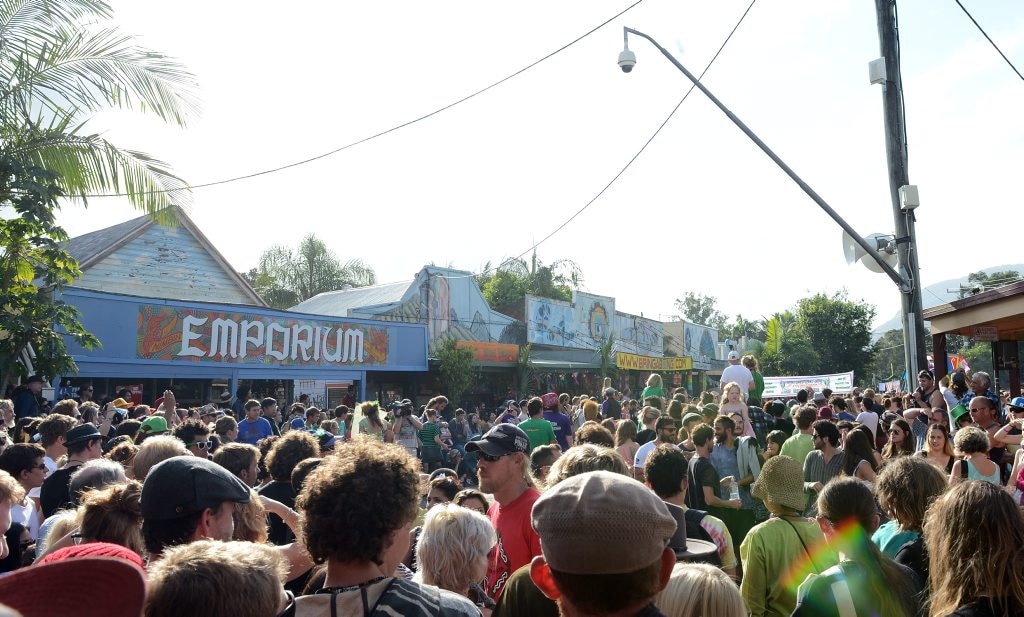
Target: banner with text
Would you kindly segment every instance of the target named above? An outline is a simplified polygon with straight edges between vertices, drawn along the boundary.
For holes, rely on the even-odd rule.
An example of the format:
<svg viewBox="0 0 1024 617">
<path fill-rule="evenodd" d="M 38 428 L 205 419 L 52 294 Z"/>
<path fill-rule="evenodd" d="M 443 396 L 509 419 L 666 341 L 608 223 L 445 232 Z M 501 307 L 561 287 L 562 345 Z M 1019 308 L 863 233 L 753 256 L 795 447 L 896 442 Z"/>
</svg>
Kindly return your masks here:
<svg viewBox="0 0 1024 617">
<path fill-rule="evenodd" d="M 272 365 L 326 366 L 337 365 L 348 367 L 386 365 L 388 360 L 389 338 L 387 329 L 360 324 L 282 317 L 274 317 L 234 312 L 210 311 L 154 305 L 140 305 L 138 315 L 137 338 L 137 354 L 139 359 Z"/>
<path fill-rule="evenodd" d="M 851 392 L 853 388 L 854 373 L 851 371 L 846 373 L 811 376 L 764 377 L 765 388 L 763 394 L 763 398 L 795 397 L 797 392 L 811 386 L 815 392 L 820 392 L 825 388 L 830 388 L 835 394 L 845 394 Z"/>
<path fill-rule="evenodd" d="M 690 357 L 654 357 L 618 352 L 616 355 L 616 366 L 620 369 L 658 372 L 679 371 L 690 370 L 692 367 L 692 362 Z"/>
</svg>

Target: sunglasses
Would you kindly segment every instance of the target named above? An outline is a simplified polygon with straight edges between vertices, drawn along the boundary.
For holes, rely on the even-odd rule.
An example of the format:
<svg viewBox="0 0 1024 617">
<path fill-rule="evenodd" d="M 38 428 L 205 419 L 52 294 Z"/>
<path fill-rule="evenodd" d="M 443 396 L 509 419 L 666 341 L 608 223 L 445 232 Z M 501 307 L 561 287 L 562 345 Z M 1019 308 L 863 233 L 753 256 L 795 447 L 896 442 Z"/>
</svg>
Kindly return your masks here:
<svg viewBox="0 0 1024 617">
<path fill-rule="evenodd" d="M 511 454 L 511 453 L 494 456 L 485 453 L 481 451 L 478 453 L 478 457 L 483 460 L 489 462 L 495 462 L 502 458 Z"/>
<path fill-rule="evenodd" d="M 196 447 L 199 449 L 204 450 L 211 446 L 211 441 L 198 441 L 196 442 L 191 442 L 187 444 L 187 447 Z"/>
</svg>

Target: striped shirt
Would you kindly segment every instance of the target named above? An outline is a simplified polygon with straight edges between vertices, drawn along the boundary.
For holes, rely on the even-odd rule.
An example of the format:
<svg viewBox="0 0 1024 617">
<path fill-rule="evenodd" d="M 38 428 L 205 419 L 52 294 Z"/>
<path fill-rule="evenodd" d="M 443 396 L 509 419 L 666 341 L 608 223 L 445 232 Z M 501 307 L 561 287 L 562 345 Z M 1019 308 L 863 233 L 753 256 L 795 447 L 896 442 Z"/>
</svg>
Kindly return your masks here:
<svg viewBox="0 0 1024 617">
<path fill-rule="evenodd" d="M 816 449 L 811 451 L 804 461 L 804 489 L 808 496 L 808 500 L 804 512 L 805 517 L 814 517 L 817 513 L 817 493 L 810 489 L 809 485 L 819 481 L 823 485 L 833 478 L 841 474 L 845 456 L 842 448 L 837 448 L 835 453 L 827 463 L 822 452 Z"/>
</svg>

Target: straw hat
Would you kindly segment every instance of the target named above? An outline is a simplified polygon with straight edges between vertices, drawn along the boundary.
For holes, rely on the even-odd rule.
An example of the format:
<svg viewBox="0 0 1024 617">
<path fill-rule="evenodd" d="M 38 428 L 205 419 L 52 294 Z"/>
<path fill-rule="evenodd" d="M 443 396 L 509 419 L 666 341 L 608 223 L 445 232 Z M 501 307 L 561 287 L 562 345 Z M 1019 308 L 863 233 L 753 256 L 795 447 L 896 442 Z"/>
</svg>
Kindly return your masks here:
<svg viewBox="0 0 1024 617">
<path fill-rule="evenodd" d="M 805 495 L 803 491 L 803 471 L 801 465 L 791 457 L 778 455 L 769 459 L 761 469 L 760 474 L 752 487 L 752 495 L 761 500 L 800 511 L 805 507 Z"/>
</svg>

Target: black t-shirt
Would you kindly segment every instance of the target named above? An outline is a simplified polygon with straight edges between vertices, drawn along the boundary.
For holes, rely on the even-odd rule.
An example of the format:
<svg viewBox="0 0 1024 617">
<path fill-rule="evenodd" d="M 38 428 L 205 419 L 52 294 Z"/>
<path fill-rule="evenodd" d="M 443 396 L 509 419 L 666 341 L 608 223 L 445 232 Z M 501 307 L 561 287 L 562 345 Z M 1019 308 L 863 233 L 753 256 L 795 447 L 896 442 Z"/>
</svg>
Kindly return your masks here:
<svg viewBox="0 0 1024 617">
<path fill-rule="evenodd" d="M 714 467 L 708 459 L 695 455 L 689 460 L 688 481 L 686 503 L 688 508 L 702 510 L 706 510 L 710 507 L 706 502 L 702 487 L 711 487 L 714 494 L 717 494 L 720 486 L 720 478 Z"/>
<path fill-rule="evenodd" d="M 1001 617 L 1005 615 L 1010 615 L 1016 617 L 1024 615 L 1024 609 L 1011 600 L 1001 599 L 980 599 L 962 606 L 948 616 L 951 617 Z"/>
<path fill-rule="evenodd" d="M 70 475 L 82 465 L 66 466 L 54 472 L 44 480 L 40 490 L 40 502 L 45 519 L 62 509 L 72 507 L 69 487 Z"/>
<path fill-rule="evenodd" d="M 653 429 L 647 429 L 645 428 L 638 433 L 635 440 L 638 445 L 643 445 L 655 439 L 657 435 L 656 431 Z"/>
<path fill-rule="evenodd" d="M 282 503 L 290 508 L 294 508 L 295 493 L 290 483 L 274 481 L 259 490 L 258 494 Z M 275 514 L 268 513 L 269 531 L 268 540 L 278 546 L 286 545 L 294 541 L 294 535 L 282 519 Z"/>
</svg>

